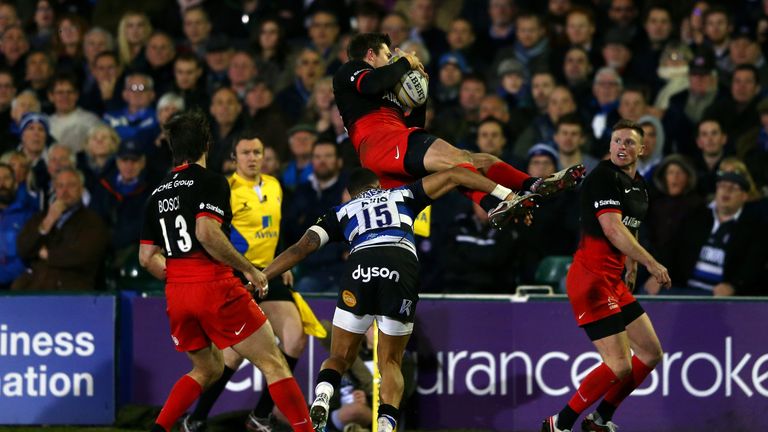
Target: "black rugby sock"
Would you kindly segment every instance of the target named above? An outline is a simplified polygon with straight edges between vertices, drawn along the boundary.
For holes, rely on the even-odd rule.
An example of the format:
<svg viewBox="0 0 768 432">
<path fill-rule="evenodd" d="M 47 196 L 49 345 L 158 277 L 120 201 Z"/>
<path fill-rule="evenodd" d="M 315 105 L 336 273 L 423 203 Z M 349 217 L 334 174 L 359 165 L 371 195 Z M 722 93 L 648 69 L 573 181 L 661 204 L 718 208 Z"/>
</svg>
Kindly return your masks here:
<svg viewBox="0 0 768 432">
<path fill-rule="evenodd" d="M 194 411 L 190 416 L 190 420 L 197 421 L 206 421 L 211 410 L 216 401 L 235 372 L 236 371 L 226 366 L 225 365 L 223 373 L 219 380 L 206 390 L 202 394 Z"/>
</svg>

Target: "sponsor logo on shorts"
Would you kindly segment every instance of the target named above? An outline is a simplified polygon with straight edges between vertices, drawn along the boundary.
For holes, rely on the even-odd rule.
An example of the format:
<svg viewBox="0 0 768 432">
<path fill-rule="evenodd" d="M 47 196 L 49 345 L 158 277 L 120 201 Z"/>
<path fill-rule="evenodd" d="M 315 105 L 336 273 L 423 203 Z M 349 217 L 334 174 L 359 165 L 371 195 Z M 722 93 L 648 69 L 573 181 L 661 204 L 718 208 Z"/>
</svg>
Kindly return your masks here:
<svg viewBox="0 0 768 432">
<path fill-rule="evenodd" d="M 403 312 L 406 316 L 410 316 L 411 312 L 412 300 L 407 299 L 403 299 L 399 314 L 403 314 Z"/>
<path fill-rule="evenodd" d="M 343 290 L 342 293 L 342 299 L 345 305 L 349 307 L 353 307 L 355 306 L 357 302 L 356 298 L 352 292 L 348 290 Z"/>
<path fill-rule="evenodd" d="M 613 296 L 609 296 L 608 299 L 607 303 L 609 308 L 609 310 L 611 310 L 619 308 L 618 302 L 617 301 Z"/>
<path fill-rule="evenodd" d="M 399 272 L 391 270 L 386 267 L 366 267 L 364 268 L 358 265 L 357 269 L 353 271 L 352 276 L 353 280 L 361 280 L 366 283 L 371 281 L 372 278 L 378 277 L 391 280 L 398 282 L 400 277 Z"/>
<path fill-rule="evenodd" d="M 178 346 L 179 344 L 179 342 L 178 338 L 173 335 L 171 337 L 173 342 L 175 346 Z"/>
</svg>

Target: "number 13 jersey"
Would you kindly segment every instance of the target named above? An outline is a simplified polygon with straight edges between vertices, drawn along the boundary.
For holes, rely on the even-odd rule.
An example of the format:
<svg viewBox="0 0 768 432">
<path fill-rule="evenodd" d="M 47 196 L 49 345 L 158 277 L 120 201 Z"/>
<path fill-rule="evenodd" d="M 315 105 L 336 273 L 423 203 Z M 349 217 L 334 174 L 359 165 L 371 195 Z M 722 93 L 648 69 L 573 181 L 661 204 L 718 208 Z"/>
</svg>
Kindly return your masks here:
<svg viewBox="0 0 768 432">
<path fill-rule="evenodd" d="M 210 257 L 195 236 L 196 219 L 200 217 L 210 217 L 221 223 L 221 228 L 227 238 L 229 238 L 232 216 L 229 185 L 225 177 L 208 170 L 197 164 L 190 164 L 175 168 L 152 193 L 147 202 L 141 236 L 141 243 L 155 245 L 163 249 L 165 256 L 170 260 L 181 258 L 202 258 L 216 266 L 224 266 Z"/>
<path fill-rule="evenodd" d="M 386 246 L 402 247 L 416 255 L 413 226 L 416 217 L 431 201 L 424 191 L 421 180 L 399 188 L 386 190 L 374 189 L 363 192 L 347 203 L 333 208 L 308 229 L 315 231 L 320 236 L 322 245 L 330 241 L 347 241 L 351 246 L 351 254 L 365 248 Z"/>
</svg>

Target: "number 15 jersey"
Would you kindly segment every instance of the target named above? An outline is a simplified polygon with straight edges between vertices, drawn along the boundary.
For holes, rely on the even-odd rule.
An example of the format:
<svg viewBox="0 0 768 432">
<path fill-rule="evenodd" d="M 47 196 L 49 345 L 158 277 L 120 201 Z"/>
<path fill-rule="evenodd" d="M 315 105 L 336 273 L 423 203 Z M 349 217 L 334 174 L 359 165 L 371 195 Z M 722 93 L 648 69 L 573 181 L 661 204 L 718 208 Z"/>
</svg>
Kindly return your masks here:
<svg viewBox="0 0 768 432">
<path fill-rule="evenodd" d="M 204 258 L 205 262 L 216 267 L 224 265 L 210 257 L 195 236 L 196 219 L 200 217 L 210 217 L 220 222 L 222 231 L 229 238 L 232 215 L 230 203 L 230 189 L 226 177 L 208 170 L 197 164 L 190 164 L 175 168 L 152 193 L 147 202 L 141 236 L 141 243 L 155 245 L 162 248 L 169 261 L 181 258 Z M 210 268 L 200 270 L 210 273 Z"/>
<path fill-rule="evenodd" d="M 413 227 L 416 216 L 432 201 L 424 191 L 421 180 L 411 184 L 390 190 L 374 189 L 363 192 L 347 203 L 333 208 L 308 229 L 315 231 L 320 236 L 322 245 L 330 241 L 345 241 L 351 245 L 351 253 L 371 247 L 401 247 L 417 255 L 415 245 Z"/>
</svg>

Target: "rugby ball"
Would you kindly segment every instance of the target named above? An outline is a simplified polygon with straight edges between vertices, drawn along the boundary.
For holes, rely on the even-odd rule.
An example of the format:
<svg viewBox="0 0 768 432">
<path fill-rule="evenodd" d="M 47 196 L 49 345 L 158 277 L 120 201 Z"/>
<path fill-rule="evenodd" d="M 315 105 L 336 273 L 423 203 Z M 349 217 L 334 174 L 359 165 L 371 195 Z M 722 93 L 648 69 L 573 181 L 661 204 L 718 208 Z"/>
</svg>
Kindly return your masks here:
<svg viewBox="0 0 768 432">
<path fill-rule="evenodd" d="M 402 76 L 399 83 L 392 90 L 398 101 L 403 108 L 413 109 L 426 103 L 428 96 L 428 79 L 422 73 L 417 70 L 410 70 Z M 393 56 L 390 60 L 390 64 L 396 62 L 401 57 L 397 56 Z"/>
</svg>

